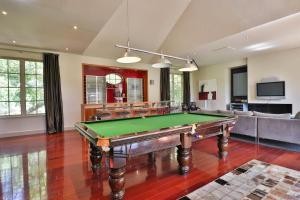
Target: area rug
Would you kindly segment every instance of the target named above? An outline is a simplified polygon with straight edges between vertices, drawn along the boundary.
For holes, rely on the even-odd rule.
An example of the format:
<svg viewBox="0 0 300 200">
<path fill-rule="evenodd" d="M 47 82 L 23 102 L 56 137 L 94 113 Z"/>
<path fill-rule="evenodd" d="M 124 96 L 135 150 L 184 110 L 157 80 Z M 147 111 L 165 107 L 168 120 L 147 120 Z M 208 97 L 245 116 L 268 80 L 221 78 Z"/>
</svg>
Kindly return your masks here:
<svg viewBox="0 0 300 200">
<path fill-rule="evenodd" d="M 256 160 L 253 160 L 245 164 L 230 172 L 210 183 L 179 199 L 180 200 L 280 200 L 300 200 L 300 171 L 297 171 L 276 165 L 271 164 Z"/>
</svg>

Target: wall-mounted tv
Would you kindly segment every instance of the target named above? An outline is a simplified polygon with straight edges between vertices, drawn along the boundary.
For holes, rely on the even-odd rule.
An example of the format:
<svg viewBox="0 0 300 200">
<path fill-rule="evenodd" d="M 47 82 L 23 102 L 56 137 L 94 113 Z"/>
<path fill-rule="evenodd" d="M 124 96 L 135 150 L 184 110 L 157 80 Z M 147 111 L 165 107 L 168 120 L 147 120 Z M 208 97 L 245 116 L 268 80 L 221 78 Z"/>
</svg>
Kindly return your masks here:
<svg viewBox="0 0 300 200">
<path fill-rule="evenodd" d="M 257 83 L 257 97 L 284 97 L 285 95 L 285 82 L 283 81 L 280 81 L 276 82 L 271 82 Z"/>
</svg>

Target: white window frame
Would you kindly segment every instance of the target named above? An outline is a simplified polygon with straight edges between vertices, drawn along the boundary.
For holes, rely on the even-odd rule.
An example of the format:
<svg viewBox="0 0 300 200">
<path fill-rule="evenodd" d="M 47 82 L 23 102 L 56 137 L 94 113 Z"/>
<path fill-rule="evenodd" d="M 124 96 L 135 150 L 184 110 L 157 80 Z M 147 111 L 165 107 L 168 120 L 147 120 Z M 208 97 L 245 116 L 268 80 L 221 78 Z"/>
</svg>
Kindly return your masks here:
<svg viewBox="0 0 300 200">
<path fill-rule="evenodd" d="M 0 119 L 11 118 L 17 118 L 32 117 L 36 117 L 45 116 L 45 113 L 29 114 L 26 113 L 26 93 L 25 74 L 25 63 L 26 61 L 39 62 L 43 62 L 42 60 L 27 58 L 10 57 L 4 56 L 0 56 L 0 59 L 15 60 L 21 61 L 20 62 L 20 98 L 21 114 L 19 115 L 10 115 L 10 113 L 7 115 L 0 115 Z M 7 102 L 9 102 L 8 100 Z M 44 100 L 45 102 L 45 99 Z"/>
</svg>

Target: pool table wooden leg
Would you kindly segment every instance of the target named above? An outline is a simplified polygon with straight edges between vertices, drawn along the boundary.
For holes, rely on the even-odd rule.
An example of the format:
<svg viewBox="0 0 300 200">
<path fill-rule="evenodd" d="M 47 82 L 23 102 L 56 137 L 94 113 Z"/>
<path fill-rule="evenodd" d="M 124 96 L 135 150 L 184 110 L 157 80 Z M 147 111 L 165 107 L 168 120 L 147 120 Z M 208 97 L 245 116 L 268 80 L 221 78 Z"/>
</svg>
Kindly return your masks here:
<svg viewBox="0 0 300 200">
<path fill-rule="evenodd" d="M 151 163 L 155 163 L 156 159 L 155 152 L 150 152 L 152 153 L 148 153 L 148 161 Z"/>
<path fill-rule="evenodd" d="M 219 153 L 219 157 L 223 159 L 227 159 L 226 158 L 228 154 L 228 139 L 230 135 L 229 128 L 227 125 L 224 125 L 223 130 L 223 134 L 219 135 L 218 138 L 218 145 Z"/>
<path fill-rule="evenodd" d="M 92 167 L 91 167 L 94 173 L 99 173 L 100 169 L 101 169 L 102 153 L 101 149 L 100 149 L 94 145 L 94 144 L 90 142 L 90 158 L 92 165 Z"/>
<path fill-rule="evenodd" d="M 177 146 L 177 158 L 179 166 L 179 173 L 181 174 L 185 174 L 189 172 L 190 166 L 190 150 L 192 142 L 192 140 L 191 135 L 190 137 L 188 133 L 183 133 L 179 135 L 181 136 L 180 137 L 181 145 Z"/>
<path fill-rule="evenodd" d="M 125 177 L 124 177 L 126 169 L 126 161 L 127 157 L 120 155 L 114 155 L 113 151 L 110 152 L 109 163 L 110 170 L 109 173 L 109 183 L 111 190 L 111 198 L 114 200 L 119 200 L 123 199 L 125 192 Z"/>
</svg>

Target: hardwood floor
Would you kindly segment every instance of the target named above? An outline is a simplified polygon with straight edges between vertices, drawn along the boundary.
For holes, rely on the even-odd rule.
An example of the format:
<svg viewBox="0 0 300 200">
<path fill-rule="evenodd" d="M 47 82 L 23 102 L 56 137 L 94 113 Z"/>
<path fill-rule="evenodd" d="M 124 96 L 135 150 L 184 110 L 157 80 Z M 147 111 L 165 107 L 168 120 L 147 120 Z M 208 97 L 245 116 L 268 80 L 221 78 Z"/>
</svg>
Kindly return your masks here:
<svg viewBox="0 0 300 200">
<path fill-rule="evenodd" d="M 87 142 L 75 131 L 69 131 L 64 133 L 48 136 L 44 135 L 20 137 L 4 139 L 0 139 L 0 199 L 6 200 L 29 199 L 52 199 L 77 200 L 109 199 L 110 190 L 107 179 L 107 170 L 103 169 L 100 175 L 93 175 L 89 160 L 89 147 Z M 126 190 L 125 199 L 136 200 L 146 199 L 153 200 L 164 199 L 171 200 L 182 196 L 226 173 L 246 162 L 252 159 L 256 159 L 294 169 L 300 171 L 300 153 L 293 152 L 251 144 L 234 140 L 229 140 L 229 154 L 226 161 L 217 159 L 217 151 L 216 138 L 212 138 L 194 143 L 192 149 L 192 164 L 190 173 L 186 176 L 182 176 L 177 173 L 177 168 L 176 151 L 173 149 L 156 153 L 156 162 L 148 162 L 148 155 L 129 159 L 126 174 Z"/>
</svg>

